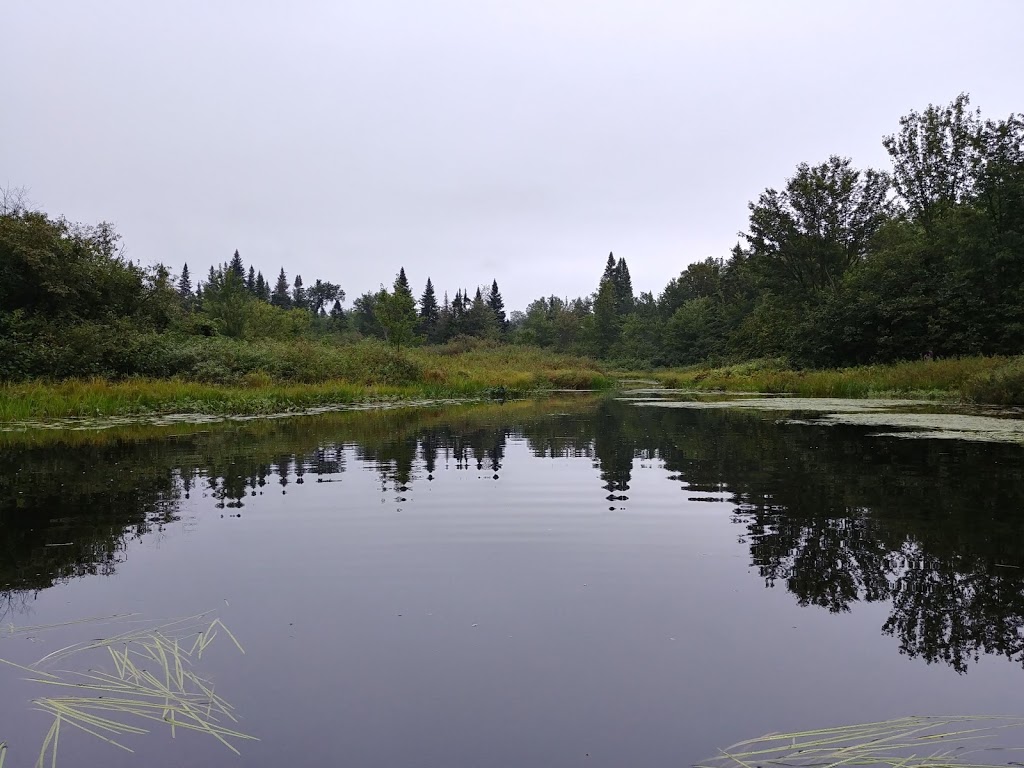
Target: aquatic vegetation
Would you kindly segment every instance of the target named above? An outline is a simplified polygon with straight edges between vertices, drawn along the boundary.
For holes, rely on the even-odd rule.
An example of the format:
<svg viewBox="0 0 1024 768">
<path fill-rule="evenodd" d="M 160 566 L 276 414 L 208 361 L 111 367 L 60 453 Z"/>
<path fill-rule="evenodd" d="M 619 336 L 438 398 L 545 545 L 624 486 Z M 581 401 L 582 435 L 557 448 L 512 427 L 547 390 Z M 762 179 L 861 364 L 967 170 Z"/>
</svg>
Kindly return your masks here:
<svg viewBox="0 0 1024 768">
<path fill-rule="evenodd" d="M 910 716 L 892 720 L 791 733 L 771 734 L 739 743 L 721 751 L 716 757 L 698 764 L 697 768 L 750 768 L 754 766 L 828 766 L 851 765 L 890 766 L 894 768 L 976 768 L 1008 764 L 1005 760 L 994 763 L 979 762 L 975 754 L 987 752 L 1021 751 L 1024 747 L 1007 746 L 997 739 L 1008 731 L 1024 727 L 1024 719 L 1015 717 L 961 716 L 940 717 L 930 716 Z"/>
<path fill-rule="evenodd" d="M 610 389 L 614 382 L 590 360 L 510 345 L 449 354 L 427 348 L 399 353 L 386 348 L 386 355 L 400 355 L 409 363 L 405 376 L 391 376 L 394 366 L 368 354 L 339 367 L 316 366 L 317 349 L 308 349 L 309 358 L 298 357 L 307 368 L 300 376 L 255 360 L 230 359 L 231 372 L 222 376 L 184 375 L 173 378 L 133 378 L 117 381 L 99 378 L 53 382 L 37 381 L 0 385 L 0 422 L 15 422 L 32 419 L 150 414 L 213 414 L 266 415 L 313 408 L 376 402 L 484 397 L 499 387 L 509 398 L 554 389 Z"/>
<path fill-rule="evenodd" d="M 691 397 L 684 399 L 656 398 L 644 395 L 622 398 L 636 406 L 685 409 L 739 409 L 800 414 L 804 416 L 786 419 L 787 423 L 831 426 L 836 425 L 850 425 L 887 428 L 894 431 L 876 432 L 875 436 L 891 436 L 907 438 L 936 438 L 994 442 L 1024 443 L 1024 423 L 1019 413 L 1005 409 L 997 410 L 977 406 L 974 413 L 954 412 L 954 406 L 911 400 L 772 397 L 738 396 Z"/>
<path fill-rule="evenodd" d="M 770 359 L 725 366 L 694 366 L 678 370 L 652 372 L 643 375 L 669 388 L 791 394 L 807 397 L 831 397 L 854 398 L 899 396 L 932 399 L 956 399 L 973 402 L 1007 404 L 1024 404 L 1024 357 L 974 357 L 910 361 L 884 365 L 871 365 L 839 369 L 793 370 L 783 361 Z"/>
<path fill-rule="evenodd" d="M 208 735 L 236 754 L 240 754 L 233 742 L 256 738 L 225 725 L 224 721 L 238 722 L 231 705 L 214 691 L 213 683 L 194 672 L 194 666 L 218 636 L 225 634 L 242 654 L 245 650 L 220 619 L 205 613 L 157 625 L 143 626 L 102 639 L 92 639 L 60 648 L 27 667 L 5 662 L 33 674 L 29 681 L 59 689 L 67 695 L 40 696 L 31 700 L 35 708 L 54 717 L 41 747 L 36 766 L 56 765 L 61 731 L 71 727 L 128 752 L 135 752 L 119 738 L 148 734 L 153 722 L 167 725 L 173 738 L 178 729 L 197 731 Z M 9 633 L 37 632 L 77 624 L 94 624 L 100 621 L 127 621 L 135 615 L 129 614 L 101 620 L 90 619 L 53 625 L 8 629 Z M 52 670 L 54 663 L 77 660 L 79 670 Z"/>
</svg>

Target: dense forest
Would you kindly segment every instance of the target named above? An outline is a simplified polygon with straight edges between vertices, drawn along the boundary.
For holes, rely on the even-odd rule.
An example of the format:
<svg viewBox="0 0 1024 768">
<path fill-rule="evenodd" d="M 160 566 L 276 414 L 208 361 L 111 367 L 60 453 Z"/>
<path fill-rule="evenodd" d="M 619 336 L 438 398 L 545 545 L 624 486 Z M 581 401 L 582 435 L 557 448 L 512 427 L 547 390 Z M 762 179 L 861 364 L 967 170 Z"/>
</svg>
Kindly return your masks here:
<svg viewBox="0 0 1024 768">
<path fill-rule="evenodd" d="M 659 293 L 634 293 L 626 260 L 609 254 L 602 274 L 595 263 L 596 291 L 580 298 L 542 297 L 507 315 L 497 281 L 440 293 L 429 277 L 421 291 L 413 291 L 403 268 L 388 287 L 362 294 L 344 309 L 345 291 L 331 280 L 290 278 L 282 267 L 270 280 L 238 253 L 194 282 L 188 267 L 143 266 L 126 258 L 113 225 L 84 226 L 35 210 L 16 189 L 0 194 L 0 378 L 7 380 L 85 376 L 180 375 L 201 380 L 223 380 L 226 371 L 264 370 L 276 350 L 297 340 L 332 346 L 444 344 L 469 339 L 530 345 L 605 359 L 629 367 L 672 366 L 773 357 L 795 367 L 825 367 L 980 354 L 1018 354 L 1024 351 L 1024 115 L 985 120 L 963 93 L 948 105 L 909 112 L 883 142 L 893 164 L 890 170 L 860 169 L 838 154 L 817 165 L 801 164 L 780 189 L 768 188 L 749 207 L 749 221 L 732 253 L 691 263 Z M 268 371 L 287 379 L 287 366 Z"/>
</svg>

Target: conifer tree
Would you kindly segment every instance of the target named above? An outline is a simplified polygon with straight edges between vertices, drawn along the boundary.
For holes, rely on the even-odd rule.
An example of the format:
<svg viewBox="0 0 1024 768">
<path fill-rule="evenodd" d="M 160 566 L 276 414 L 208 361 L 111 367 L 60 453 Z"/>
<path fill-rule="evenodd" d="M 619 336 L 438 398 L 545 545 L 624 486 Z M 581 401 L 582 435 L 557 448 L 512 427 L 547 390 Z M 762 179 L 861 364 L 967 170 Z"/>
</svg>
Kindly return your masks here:
<svg viewBox="0 0 1024 768">
<path fill-rule="evenodd" d="M 635 302 L 629 270 L 624 258 L 620 257 L 614 268 L 612 279 L 615 290 L 616 308 L 617 314 L 621 316 L 631 313 L 635 307 Z"/>
<path fill-rule="evenodd" d="M 435 336 L 437 342 L 442 343 L 446 341 L 453 335 L 452 314 L 452 310 L 447 291 L 445 291 L 443 301 L 439 313 Z"/>
<path fill-rule="evenodd" d="M 470 305 L 465 311 L 464 332 L 470 335 L 479 337 L 492 335 L 493 331 L 496 327 L 496 320 L 492 311 L 483 297 L 482 290 L 478 287 Z"/>
<path fill-rule="evenodd" d="M 426 336 L 430 341 L 436 341 L 436 334 L 440 313 L 433 285 L 431 279 L 428 277 L 425 288 L 420 300 L 419 322 L 420 332 Z"/>
<path fill-rule="evenodd" d="M 270 298 L 270 288 L 261 272 L 257 273 L 255 284 L 256 286 L 256 297 L 262 301 L 269 302 Z"/>
<path fill-rule="evenodd" d="M 256 275 L 254 267 L 250 264 L 246 280 L 246 288 L 250 295 L 255 296 L 257 295 L 256 284 Z"/>
<path fill-rule="evenodd" d="M 297 274 L 294 280 L 292 295 L 292 307 L 303 309 L 307 308 L 308 303 L 306 290 L 303 286 L 302 276 Z"/>
<path fill-rule="evenodd" d="M 244 266 L 238 250 L 236 248 L 230 263 L 230 270 L 242 281 L 244 281 L 246 276 Z"/>
<path fill-rule="evenodd" d="M 410 296 L 412 295 L 411 288 L 405 273 L 404 267 L 401 267 L 399 272 L 395 279 L 394 286 L 395 291 L 400 290 Z"/>
<path fill-rule="evenodd" d="M 499 329 L 504 330 L 507 324 L 506 315 L 504 309 L 504 303 L 496 281 L 494 279 L 486 303 L 494 315 Z"/>
<path fill-rule="evenodd" d="M 185 263 L 177 285 L 178 295 L 184 300 L 192 299 L 192 287 L 188 265 Z"/>
<path fill-rule="evenodd" d="M 604 272 L 602 276 L 602 280 L 610 280 L 614 282 L 616 265 L 613 253 L 610 251 L 606 264 Z"/>
<path fill-rule="evenodd" d="M 616 294 L 613 279 L 602 279 L 593 307 L 594 321 L 594 350 L 597 356 L 602 357 L 606 356 L 618 339 L 620 328 L 616 304 Z"/>
<path fill-rule="evenodd" d="M 291 307 L 291 298 L 289 284 L 283 267 L 280 272 L 270 300 L 272 305 L 283 309 L 287 309 Z"/>
</svg>

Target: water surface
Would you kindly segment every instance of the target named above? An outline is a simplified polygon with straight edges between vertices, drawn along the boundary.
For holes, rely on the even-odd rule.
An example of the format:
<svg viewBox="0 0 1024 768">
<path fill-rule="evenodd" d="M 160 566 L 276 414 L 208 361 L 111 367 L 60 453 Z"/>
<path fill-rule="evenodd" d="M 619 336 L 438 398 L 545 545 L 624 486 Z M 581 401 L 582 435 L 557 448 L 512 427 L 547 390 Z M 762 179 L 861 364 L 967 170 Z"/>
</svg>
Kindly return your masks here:
<svg viewBox="0 0 1024 768">
<path fill-rule="evenodd" d="M 747 408 L 666 408 L 580 395 L 542 402 L 429 407 L 377 413 L 329 413 L 284 420 L 0 436 L 0 623 L 22 627 L 134 612 L 159 621 L 213 609 L 246 647 L 244 656 L 222 646 L 203 658 L 203 671 L 238 709 L 241 729 L 262 739 L 240 745 L 241 758 L 199 733 L 169 734 L 158 725 L 127 754 L 85 734 L 62 735 L 63 765 L 657 766 L 689 764 L 753 735 L 915 714 L 1018 713 L 1024 708 L 1024 448 L 1016 444 L 881 436 L 877 425 Z M 51 720 L 28 704 L 40 691 L 17 669 L 0 666 L 0 739 L 9 741 L 8 767 L 32 764 Z M 110 631 L 102 626 L 77 625 L 0 637 L 0 657 L 24 665 L 64 645 Z"/>
</svg>

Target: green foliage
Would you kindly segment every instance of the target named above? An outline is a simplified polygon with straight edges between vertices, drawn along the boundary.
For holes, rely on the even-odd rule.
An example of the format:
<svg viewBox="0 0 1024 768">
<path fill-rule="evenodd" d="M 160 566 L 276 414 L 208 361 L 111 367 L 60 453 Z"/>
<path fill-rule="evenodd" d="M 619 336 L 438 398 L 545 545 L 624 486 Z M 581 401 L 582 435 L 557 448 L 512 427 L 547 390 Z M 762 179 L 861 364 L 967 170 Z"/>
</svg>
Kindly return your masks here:
<svg viewBox="0 0 1024 768">
<path fill-rule="evenodd" d="M 108 222 L 84 227 L 28 209 L 23 196 L 0 190 L 0 374 L 5 380 L 83 375 L 179 375 L 229 379 L 248 366 L 209 362 L 209 370 L 165 352 L 227 341 L 264 342 L 387 340 L 396 350 L 419 343 L 441 344 L 483 339 L 530 345 L 562 353 L 591 355 L 638 367 L 720 363 L 768 356 L 782 358 L 794 369 L 856 366 L 968 355 L 1018 355 L 1024 348 L 1024 116 L 984 121 L 963 94 L 947 106 L 910 112 L 883 142 L 893 162 L 892 173 L 855 169 L 849 159 L 834 155 L 816 165 L 801 163 L 780 189 L 768 188 L 751 204 L 744 240 L 727 257 L 692 262 L 658 294 L 635 294 L 626 260 L 609 253 L 595 293 L 578 298 L 545 296 L 508 315 L 496 280 L 471 294 L 461 287 L 439 306 L 434 285 L 428 278 L 418 311 L 403 267 L 388 290 L 362 294 L 345 313 L 341 285 L 319 278 L 308 287 L 297 274 L 291 286 L 282 268 L 272 289 L 254 265 L 245 266 L 238 252 L 195 284 L 186 264 L 176 281 L 162 264 L 145 269 L 123 258 L 117 233 Z"/>
<path fill-rule="evenodd" d="M 203 303 L 203 311 L 216 322 L 222 334 L 240 339 L 244 334 L 249 316 L 249 306 L 254 300 L 246 288 L 244 281 L 233 267 L 212 271 L 210 278 L 204 286 Z"/>
<path fill-rule="evenodd" d="M 396 348 L 407 345 L 413 340 L 416 321 L 415 303 L 410 293 L 402 289 L 400 285 L 396 284 L 395 292 L 389 294 L 386 290 L 382 290 L 375 296 L 374 315 L 383 330 L 385 339 Z"/>
</svg>

